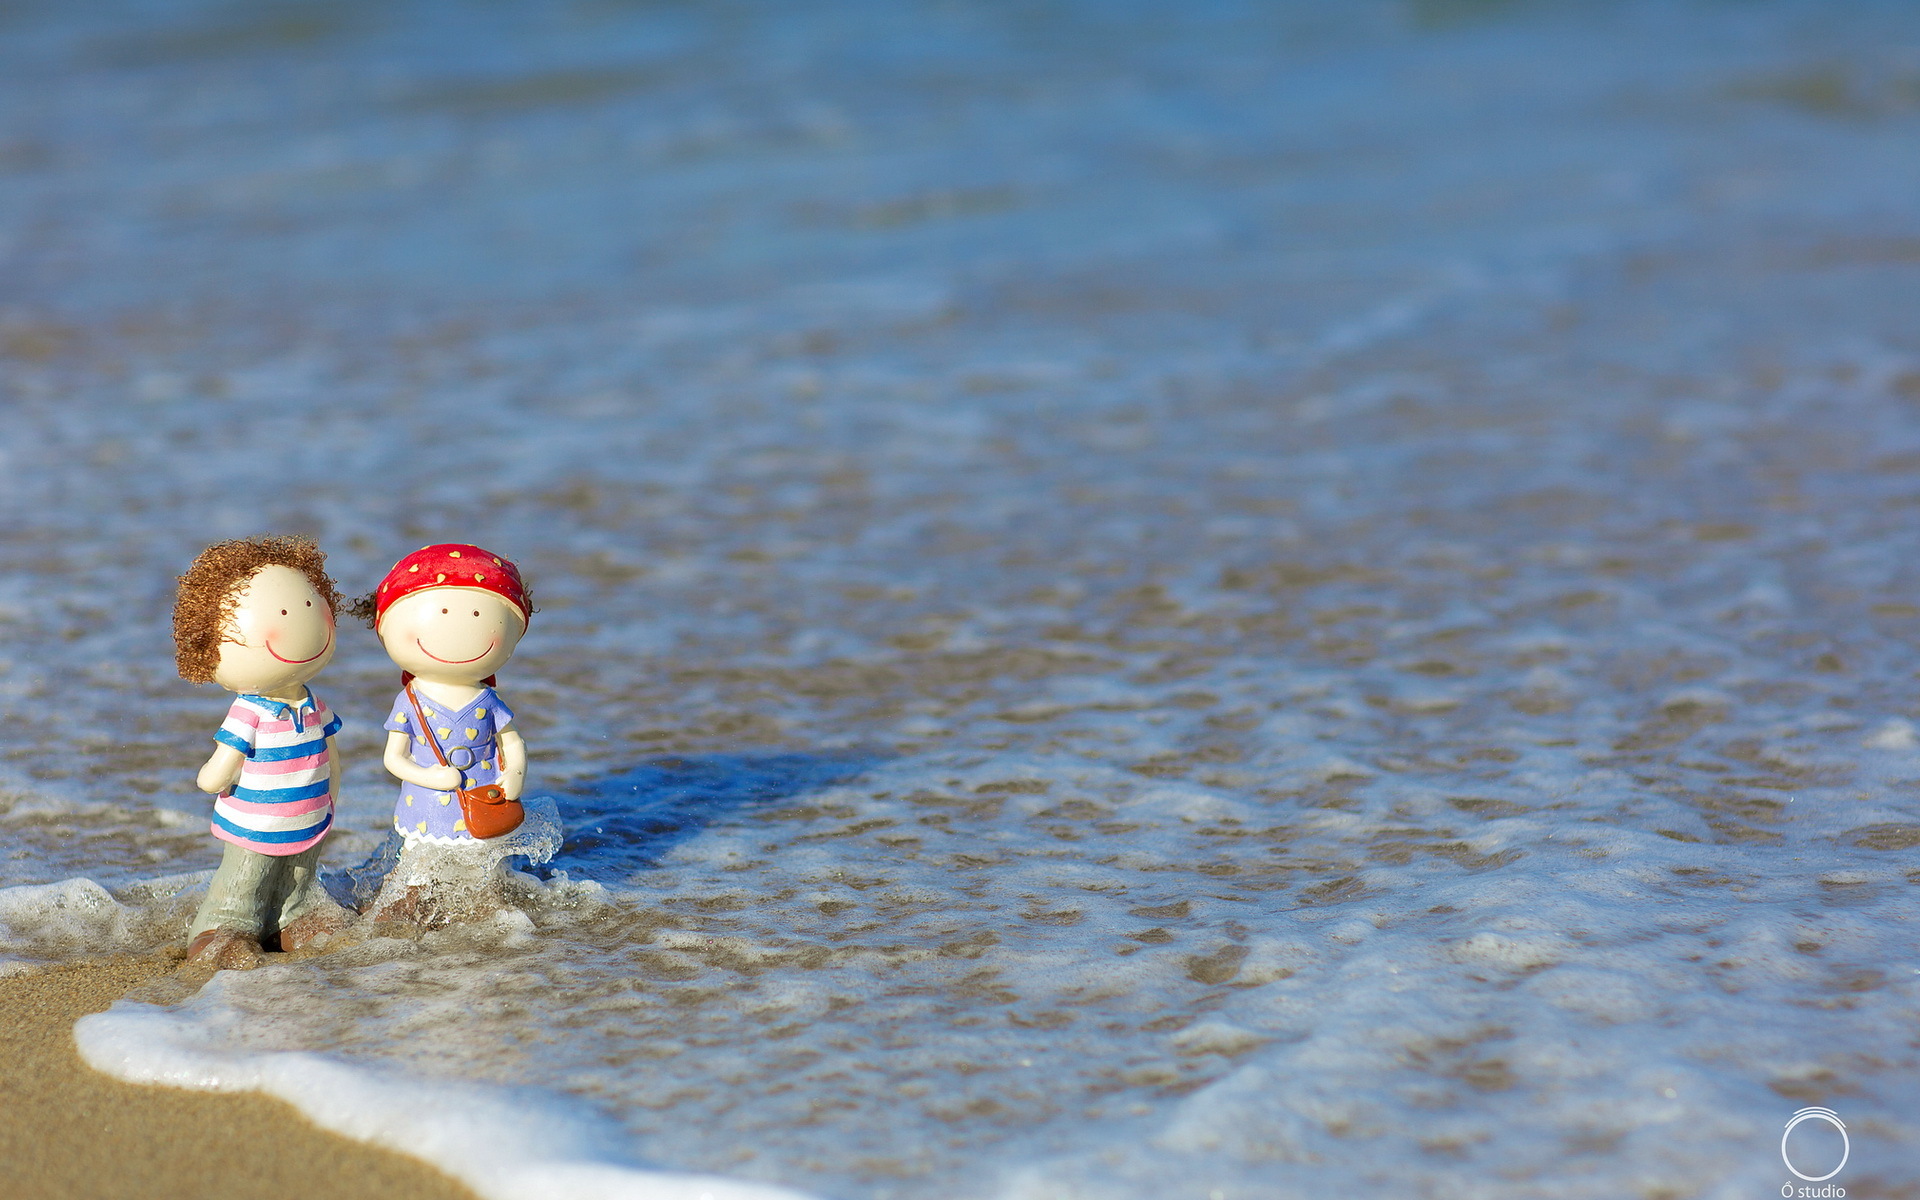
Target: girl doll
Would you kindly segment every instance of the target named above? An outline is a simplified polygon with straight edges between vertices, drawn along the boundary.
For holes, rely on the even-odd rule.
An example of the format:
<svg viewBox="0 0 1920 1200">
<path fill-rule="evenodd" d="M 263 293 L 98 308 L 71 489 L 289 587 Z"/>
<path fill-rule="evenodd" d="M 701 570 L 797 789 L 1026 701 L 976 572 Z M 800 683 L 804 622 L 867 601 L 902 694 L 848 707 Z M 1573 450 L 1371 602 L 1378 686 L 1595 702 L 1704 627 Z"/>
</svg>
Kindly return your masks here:
<svg viewBox="0 0 1920 1200">
<path fill-rule="evenodd" d="M 305 684 L 329 663 L 334 648 L 336 591 L 318 547 L 304 538 L 272 537 L 222 542 L 204 550 L 181 578 L 173 618 L 178 672 L 190 682 L 215 682 L 237 695 L 215 737 L 216 749 L 197 774 L 197 787 L 216 795 L 211 832 L 225 843 L 222 860 L 189 930 L 188 961 L 219 969 L 258 966 L 262 940 L 277 937 L 282 951 L 320 944 L 347 927 L 352 917 L 330 899 L 317 881 L 318 848 L 330 827 L 341 764 L 333 741 L 341 722 Z"/>
<path fill-rule="evenodd" d="M 401 858 L 375 906 L 377 917 L 433 924 L 448 913 L 447 896 L 434 898 L 427 887 L 441 866 L 474 858 L 459 851 L 478 847 L 481 838 L 507 833 L 518 819 L 518 800 L 525 780 L 526 750 L 510 709 L 493 689 L 495 671 L 507 662 L 526 629 L 532 608 L 518 570 L 512 562 L 471 544 L 435 544 L 403 557 L 356 610 L 370 621 L 392 661 L 402 669 L 402 686 L 384 726 L 389 732 L 383 765 L 401 781 L 393 823 L 406 842 Z"/>
</svg>

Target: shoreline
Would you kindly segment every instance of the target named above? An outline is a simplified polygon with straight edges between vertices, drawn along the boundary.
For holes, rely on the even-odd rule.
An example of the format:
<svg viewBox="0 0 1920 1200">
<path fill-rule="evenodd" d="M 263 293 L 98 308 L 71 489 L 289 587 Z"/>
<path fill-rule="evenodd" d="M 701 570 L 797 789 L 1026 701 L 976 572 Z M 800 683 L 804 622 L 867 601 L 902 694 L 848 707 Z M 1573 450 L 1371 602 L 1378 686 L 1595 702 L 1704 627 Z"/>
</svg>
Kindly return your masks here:
<svg viewBox="0 0 1920 1200">
<path fill-rule="evenodd" d="M 0 1165 L 15 1200 L 73 1200 L 78 1197 L 141 1196 L 145 1200 L 179 1200 L 358 1196 L 432 1200 L 479 1200 L 474 1192 L 425 1162 L 323 1131 L 285 1102 L 255 1093 L 204 1092 L 119 1082 L 86 1066 L 75 1048 L 72 1031 L 78 1017 L 105 1009 L 134 988 L 170 975 L 178 961 L 169 955 L 123 955 L 46 968 L 0 980 L 0 1097 L 9 1118 L 0 1124 Z"/>
</svg>

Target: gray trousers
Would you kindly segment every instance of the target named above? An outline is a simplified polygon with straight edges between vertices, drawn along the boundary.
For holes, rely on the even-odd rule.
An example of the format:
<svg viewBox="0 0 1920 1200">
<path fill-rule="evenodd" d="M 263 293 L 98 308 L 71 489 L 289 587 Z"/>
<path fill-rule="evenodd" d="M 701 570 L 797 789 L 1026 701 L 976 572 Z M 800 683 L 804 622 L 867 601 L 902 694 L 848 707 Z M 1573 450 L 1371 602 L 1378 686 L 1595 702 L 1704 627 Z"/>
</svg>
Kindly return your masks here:
<svg viewBox="0 0 1920 1200">
<path fill-rule="evenodd" d="M 213 928 L 229 929 L 261 938 L 281 930 L 312 909 L 334 904 L 317 880 L 319 845 L 291 856 L 271 856 L 224 842 L 224 853 L 205 898 L 190 926 L 189 938 Z"/>
</svg>

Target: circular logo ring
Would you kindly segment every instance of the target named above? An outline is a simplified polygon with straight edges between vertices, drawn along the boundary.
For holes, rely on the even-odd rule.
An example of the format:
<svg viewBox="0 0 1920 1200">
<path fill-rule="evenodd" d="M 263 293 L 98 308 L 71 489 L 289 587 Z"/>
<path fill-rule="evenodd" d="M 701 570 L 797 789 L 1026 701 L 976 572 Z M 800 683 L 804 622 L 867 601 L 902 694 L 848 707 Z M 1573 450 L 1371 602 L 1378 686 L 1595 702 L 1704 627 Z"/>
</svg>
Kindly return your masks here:
<svg viewBox="0 0 1920 1200">
<path fill-rule="evenodd" d="M 1795 1176 L 1807 1182 L 1821 1182 L 1832 1178 L 1844 1168 L 1850 1156 L 1850 1141 L 1844 1125 L 1835 1113 L 1823 1108 L 1813 1107 L 1801 1110 L 1786 1124 L 1781 1141 L 1781 1154 L 1784 1163 Z M 1839 1133 L 1842 1139 L 1843 1151 L 1839 1164 L 1826 1174 L 1815 1176 L 1803 1174 L 1787 1156 L 1787 1139 L 1797 1125 L 1808 1120 L 1820 1120 L 1831 1124 Z"/>
</svg>

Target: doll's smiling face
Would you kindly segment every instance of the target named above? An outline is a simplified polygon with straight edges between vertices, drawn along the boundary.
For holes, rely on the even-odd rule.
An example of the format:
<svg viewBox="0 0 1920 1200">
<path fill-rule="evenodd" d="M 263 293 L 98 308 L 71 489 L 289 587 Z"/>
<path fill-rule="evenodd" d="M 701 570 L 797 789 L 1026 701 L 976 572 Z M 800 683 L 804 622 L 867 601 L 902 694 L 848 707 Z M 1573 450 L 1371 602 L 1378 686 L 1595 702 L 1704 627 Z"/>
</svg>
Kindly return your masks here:
<svg viewBox="0 0 1920 1200">
<path fill-rule="evenodd" d="M 302 572 L 280 564 L 260 567 L 239 587 L 222 629 L 219 664 L 214 673 L 214 682 L 234 692 L 291 698 L 331 660 L 335 643 L 335 619 L 332 610 Z"/>
<path fill-rule="evenodd" d="M 410 594 L 394 602 L 380 619 L 377 631 L 390 658 L 404 670 L 427 681 L 473 685 L 493 674 L 509 660 L 527 625 L 515 606 L 495 593 L 477 588 L 432 587 Z"/>
</svg>

